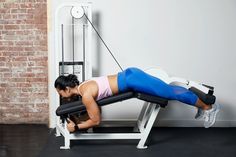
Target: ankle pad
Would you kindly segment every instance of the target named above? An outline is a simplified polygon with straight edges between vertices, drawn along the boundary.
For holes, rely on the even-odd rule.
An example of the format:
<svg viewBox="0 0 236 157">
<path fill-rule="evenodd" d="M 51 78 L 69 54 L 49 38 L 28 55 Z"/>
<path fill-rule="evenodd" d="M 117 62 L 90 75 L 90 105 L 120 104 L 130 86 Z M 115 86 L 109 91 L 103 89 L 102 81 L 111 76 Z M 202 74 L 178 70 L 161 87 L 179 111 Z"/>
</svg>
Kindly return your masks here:
<svg viewBox="0 0 236 157">
<path fill-rule="evenodd" d="M 196 94 L 199 98 L 201 100 L 206 104 L 208 105 L 213 104 L 215 103 L 216 97 L 210 93 L 207 94 L 198 89 L 194 87 L 190 87 L 192 88 L 189 88 L 189 90 Z"/>
</svg>

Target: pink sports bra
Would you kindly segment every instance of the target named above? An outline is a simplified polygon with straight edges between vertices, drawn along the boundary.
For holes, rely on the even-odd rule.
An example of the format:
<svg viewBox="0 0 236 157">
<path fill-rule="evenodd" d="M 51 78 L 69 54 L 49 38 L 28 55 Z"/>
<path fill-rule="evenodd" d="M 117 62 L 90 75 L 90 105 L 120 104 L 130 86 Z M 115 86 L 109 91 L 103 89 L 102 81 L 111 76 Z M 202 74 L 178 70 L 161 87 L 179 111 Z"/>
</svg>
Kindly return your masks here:
<svg viewBox="0 0 236 157">
<path fill-rule="evenodd" d="M 98 86 L 98 92 L 97 99 L 95 100 L 99 100 L 102 99 L 106 97 L 108 97 L 112 95 L 112 91 L 109 84 L 108 77 L 106 76 L 102 76 L 100 77 L 95 77 L 90 80 L 85 81 L 84 83 L 87 82 L 92 80 L 96 82 Z M 84 84 L 83 83 L 81 84 L 80 85 Z"/>
</svg>

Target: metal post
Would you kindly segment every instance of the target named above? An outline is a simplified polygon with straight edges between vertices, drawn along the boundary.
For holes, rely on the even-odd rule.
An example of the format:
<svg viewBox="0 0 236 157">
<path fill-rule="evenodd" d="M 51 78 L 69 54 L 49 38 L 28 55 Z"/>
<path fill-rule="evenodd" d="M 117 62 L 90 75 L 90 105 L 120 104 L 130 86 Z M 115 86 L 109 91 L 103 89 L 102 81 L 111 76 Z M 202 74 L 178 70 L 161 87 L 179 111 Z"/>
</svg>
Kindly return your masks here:
<svg viewBox="0 0 236 157">
<path fill-rule="evenodd" d="M 74 45 L 74 34 L 75 36 L 74 31 L 74 17 L 72 17 L 72 49 L 73 57 L 72 55 L 73 59 L 73 75 L 74 73 L 74 53 L 75 51 L 74 48 L 75 50 Z"/>
<path fill-rule="evenodd" d="M 85 52 L 86 50 L 85 45 L 86 47 L 85 38 L 85 26 L 83 23 L 83 64 L 82 68 L 83 66 L 82 73 L 82 81 L 85 81 L 85 69 L 87 68 L 86 65 L 85 61 L 86 57 L 85 59 Z"/>
<path fill-rule="evenodd" d="M 64 75 L 64 29 L 63 31 L 64 27 L 63 29 L 63 24 L 61 24 L 61 28 L 62 42 L 62 73 L 60 74 Z"/>
</svg>

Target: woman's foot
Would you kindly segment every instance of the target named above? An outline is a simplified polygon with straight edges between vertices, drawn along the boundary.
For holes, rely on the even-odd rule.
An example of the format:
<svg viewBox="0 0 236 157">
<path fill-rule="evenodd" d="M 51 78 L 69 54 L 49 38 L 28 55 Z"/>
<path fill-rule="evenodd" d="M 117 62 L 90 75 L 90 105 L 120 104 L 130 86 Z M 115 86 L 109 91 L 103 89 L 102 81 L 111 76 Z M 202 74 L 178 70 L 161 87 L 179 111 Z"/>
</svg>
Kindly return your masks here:
<svg viewBox="0 0 236 157">
<path fill-rule="evenodd" d="M 218 103 L 214 103 L 216 104 L 213 104 L 211 109 L 207 110 L 205 110 L 203 115 L 204 119 L 204 127 L 207 128 L 212 127 L 210 126 L 214 125 L 216 118 L 217 115 L 220 110 L 220 105 Z"/>
<path fill-rule="evenodd" d="M 218 104 L 215 104 L 211 105 L 211 108 L 204 110 L 206 109 L 198 108 L 197 114 L 195 115 L 195 119 L 200 119 L 204 118 L 205 122 L 204 123 L 204 127 L 207 128 L 211 127 L 215 122 L 217 114 L 218 113 L 220 109 L 220 105 Z"/>
<path fill-rule="evenodd" d="M 198 119 L 202 119 L 204 114 L 204 110 L 200 108 L 198 108 L 198 110 L 195 116 L 195 119 L 200 120 Z"/>
<path fill-rule="evenodd" d="M 212 105 L 203 105 L 205 106 L 200 107 L 202 108 L 198 107 L 198 110 L 195 116 L 195 120 L 196 118 L 198 120 L 203 118 L 204 116 L 204 111 L 206 110 L 210 110 L 212 107 Z"/>
</svg>

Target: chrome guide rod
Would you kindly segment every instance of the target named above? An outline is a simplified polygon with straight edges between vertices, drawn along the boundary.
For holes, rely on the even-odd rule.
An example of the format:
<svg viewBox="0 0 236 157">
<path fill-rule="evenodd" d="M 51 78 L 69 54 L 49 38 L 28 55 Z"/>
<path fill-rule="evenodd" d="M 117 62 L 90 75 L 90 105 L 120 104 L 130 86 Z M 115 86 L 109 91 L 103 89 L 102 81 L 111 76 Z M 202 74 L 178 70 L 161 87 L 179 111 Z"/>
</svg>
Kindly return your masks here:
<svg viewBox="0 0 236 157">
<path fill-rule="evenodd" d="M 72 64 L 73 68 L 73 75 L 74 73 L 74 58 L 75 52 L 75 48 L 74 45 L 75 47 L 74 40 L 75 42 L 74 35 L 75 35 L 74 32 L 74 26 L 75 28 L 74 23 L 74 17 L 72 17 L 72 51 L 73 57 L 72 55 L 73 61 L 73 66 Z"/>
<path fill-rule="evenodd" d="M 88 68 L 84 66 L 86 65 L 85 62 L 85 58 L 86 60 L 85 53 L 86 49 L 85 45 L 86 47 L 85 38 L 85 25 L 83 25 L 83 59 L 82 72 L 82 81 L 85 81 L 85 69 Z"/>
<path fill-rule="evenodd" d="M 61 28 L 62 42 L 62 73 L 60 74 L 64 75 L 64 29 L 63 24 L 61 24 Z"/>
</svg>

